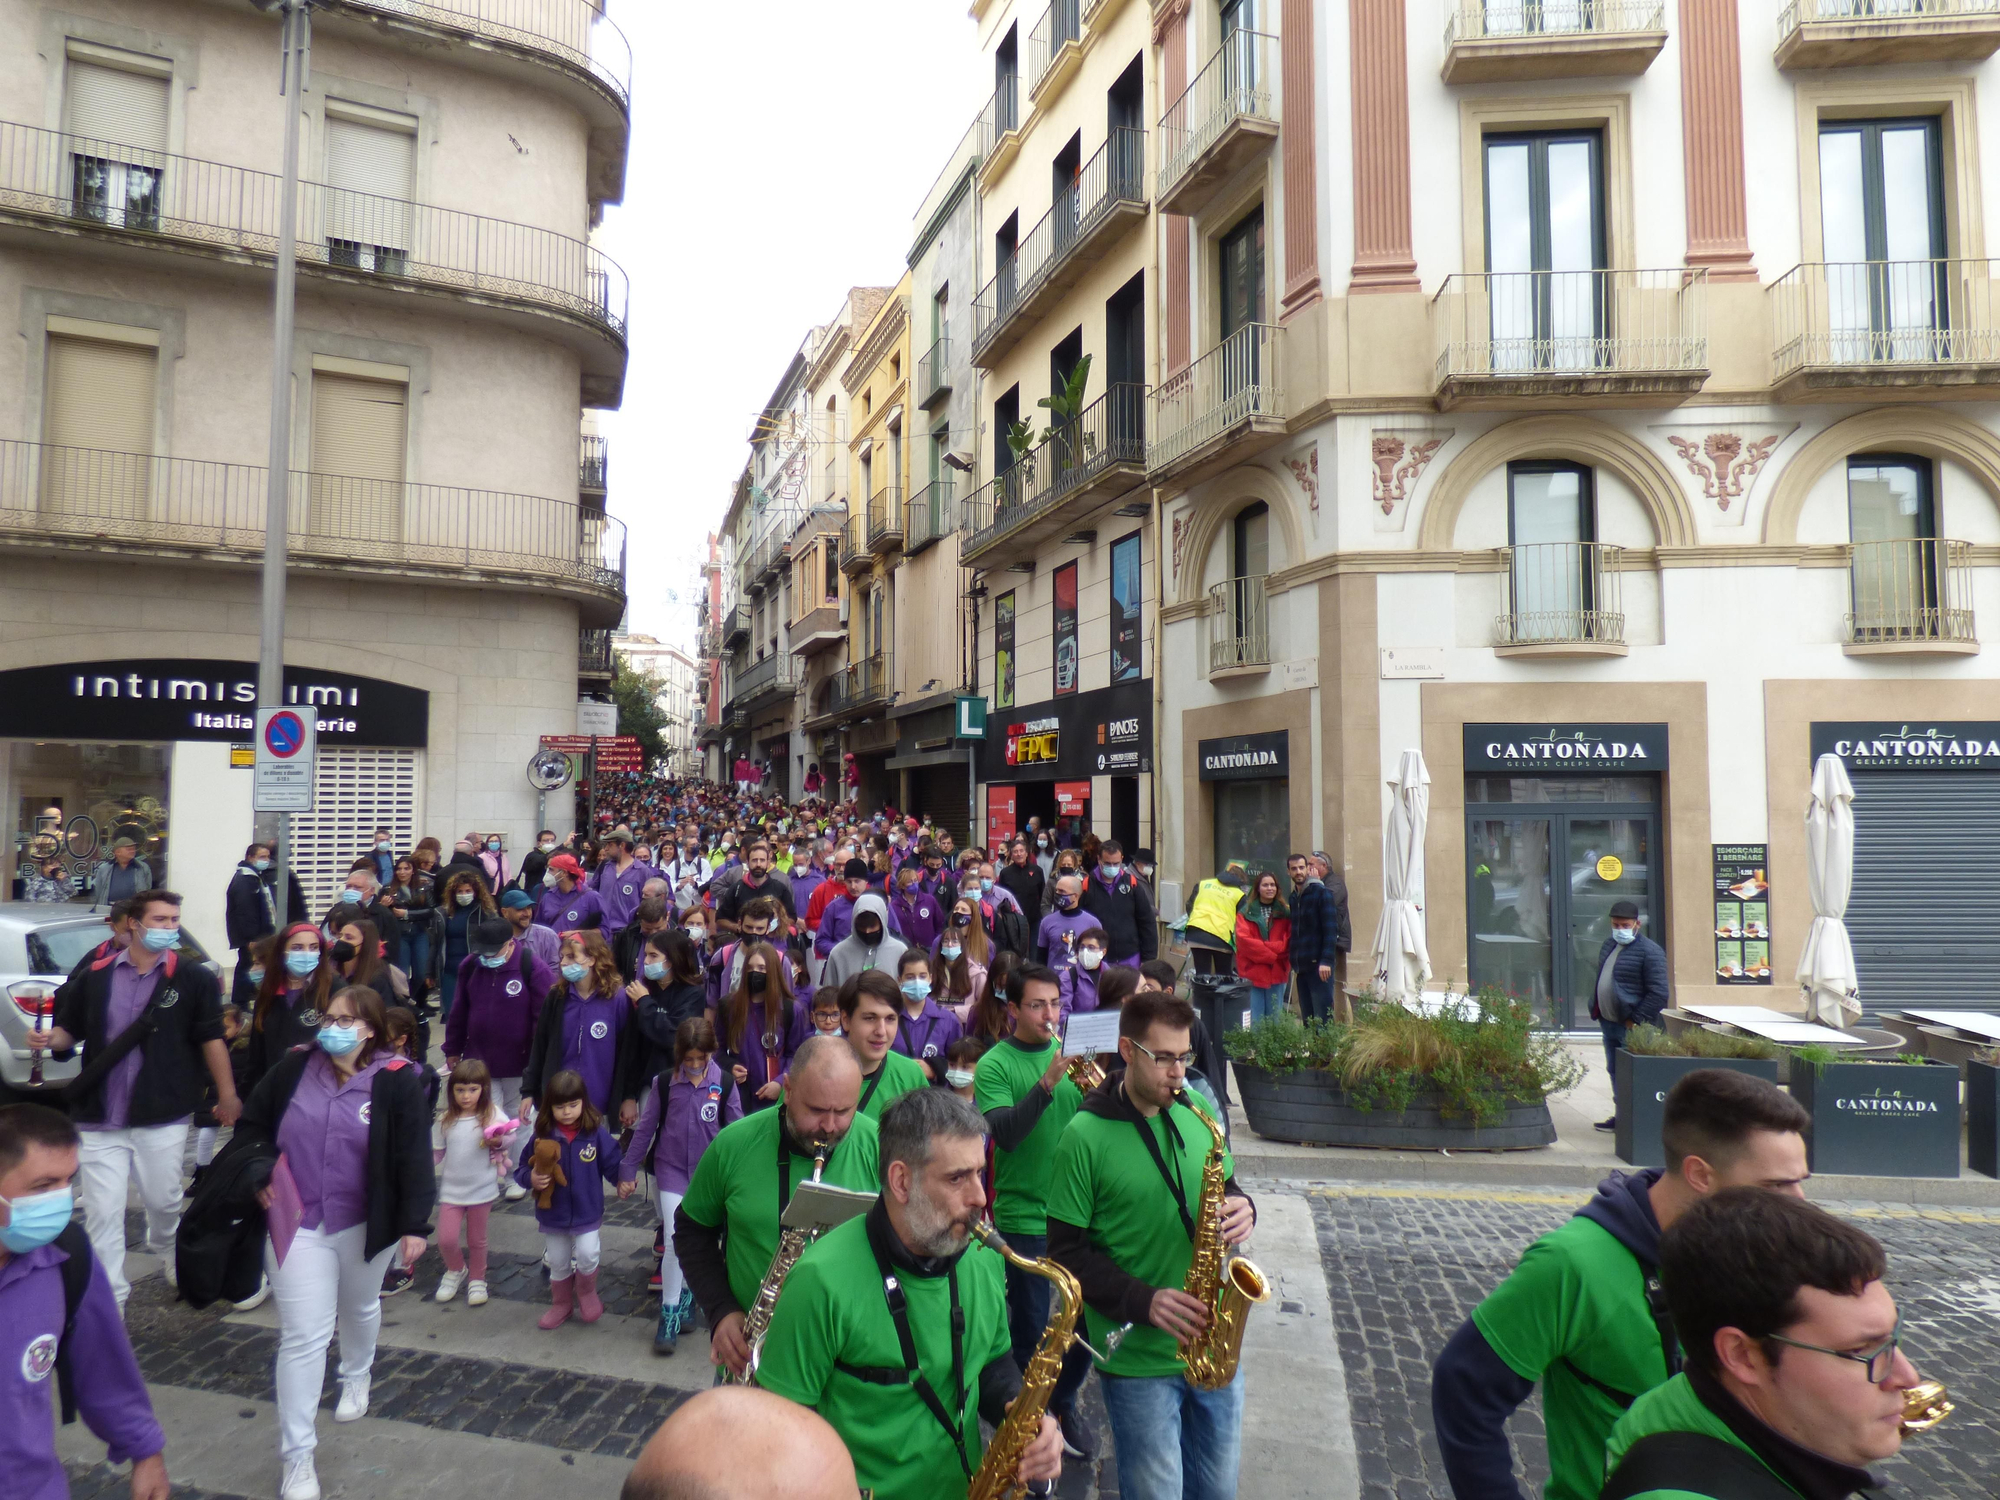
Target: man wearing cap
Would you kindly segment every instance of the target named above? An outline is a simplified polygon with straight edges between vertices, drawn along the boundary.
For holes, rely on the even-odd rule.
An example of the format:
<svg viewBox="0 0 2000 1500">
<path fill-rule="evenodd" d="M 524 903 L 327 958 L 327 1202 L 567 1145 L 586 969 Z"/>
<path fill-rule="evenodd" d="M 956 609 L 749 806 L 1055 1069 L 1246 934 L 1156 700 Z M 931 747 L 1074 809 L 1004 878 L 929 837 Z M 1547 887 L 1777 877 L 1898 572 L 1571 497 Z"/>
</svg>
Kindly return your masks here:
<svg viewBox="0 0 2000 1500">
<path fill-rule="evenodd" d="M 603 841 L 601 861 L 590 883 L 602 906 L 602 925 L 607 932 L 615 932 L 629 925 L 641 900 L 643 887 L 647 879 L 659 876 L 657 870 L 636 860 L 634 853 L 635 838 L 629 826 L 620 824 Z"/>
<path fill-rule="evenodd" d="M 556 930 L 535 920 L 535 900 L 525 891 L 515 888 L 502 893 L 498 903 L 503 916 L 513 929 L 516 938 L 553 973 L 558 965 L 560 952 L 560 937 Z"/>
<path fill-rule="evenodd" d="M 544 999 L 555 984 L 554 972 L 517 939 L 514 925 L 509 920 L 485 919 L 468 933 L 468 955 L 459 967 L 456 994 L 446 1026 L 444 1048 L 448 1069 L 467 1056 L 485 1062 L 493 1080 L 493 1102 L 513 1117 L 530 1118 L 522 1100 L 522 1081 Z M 510 1147 L 516 1160 L 527 1143 L 528 1131 L 517 1131 Z M 524 1196 L 524 1190 L 510 1183 L 507 1194 L 511 1202 Z"/>
<path fill-rule="evenodd" d="M 1659 1025 L 1661 1013 L 1669 1003 L 1668 966 L 1663 948 L 1640 931 L 1640 910 L 1632 901 L 1619 901 L 1609 909 L 1610 933 L 1599 950 L 1590 1014 L 1600 1023 L 1615 1100 L 1617 1051 L 1625 1042 L 1628 1027 L 1635 1024 Z M 1599 1131 L 1612 1131 L 1617 1126 L 1615 1115 L 1594 1125 Z"/>
<path fill-rule="evenodd" d="M 1302 1018 L 1326 1020 L 1334 1015 L 1335 967 L 1339 953 L 1351 950 L 1351 929 L 1344 878 L 1333 872 L 1330 857 L 1323 851 L 1314 851 L 1306 864 L 1306 880 L 1293 894 L 1291 953 Z"/>
<path fill-rule="evenodd" d="M 535 921 L 560 933 L 604 926 L 604 908 L 598 895 L 583 883 L 584 873 L 581 864 L 573 855 L 560 854 L 551 858 L 548 865 L 550 882 L 536 908 Z"/>
<path fill-rule="evenodd" d="M 866 860 L 856 857 L 848 860 L 843 870 L 846 892 L 831 901 L 822 915 L 814 944 L 814 952 L 822 960 L 827 958 L 836 944 L 848 936 L 852 929 L 855 902 L 869 893 L 870 867 Z M 903 935 L 894 909 L 888 909 L 887 922 L 889 931 L 900 939 Z"/>
<path fill-rule="evenodd" d="M 92 905 L 113 905 L 154 888 L 153 875 L 147 862 L 137 858 L 137 846 L 130 837 L 119 837 L 110 844 L 110 857 L 96 866 L 89 882 Z"/>
</svg>

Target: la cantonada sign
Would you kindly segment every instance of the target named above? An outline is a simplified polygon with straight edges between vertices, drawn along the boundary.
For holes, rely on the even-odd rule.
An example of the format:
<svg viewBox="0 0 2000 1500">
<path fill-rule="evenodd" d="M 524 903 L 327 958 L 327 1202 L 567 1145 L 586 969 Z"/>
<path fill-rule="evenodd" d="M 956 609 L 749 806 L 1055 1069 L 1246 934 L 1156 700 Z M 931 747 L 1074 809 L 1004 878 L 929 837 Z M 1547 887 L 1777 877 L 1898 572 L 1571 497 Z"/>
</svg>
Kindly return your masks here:
<svg viewBox="0 0 2000 1500">
<path fill-rule="evenodd" d="M 1919 721 L 1915 722 L 1816 722 L 1810 725 L 1811 760 L 1815 763 L 1825 754 L 1833 754 L 1852 770 L 2000 770 L 2000 721 Z"/>
<path fill-rule="evenodd" d="M 1463 727 L 1464 768 L 1468 771 L 1509 771 L 1603 773 L 1658 773 L 1667 770 L 1669 739 L 1667 723 L 1569 724 L 1515 723 L 1511 724 L 1468 724 Z"/>
</svg>

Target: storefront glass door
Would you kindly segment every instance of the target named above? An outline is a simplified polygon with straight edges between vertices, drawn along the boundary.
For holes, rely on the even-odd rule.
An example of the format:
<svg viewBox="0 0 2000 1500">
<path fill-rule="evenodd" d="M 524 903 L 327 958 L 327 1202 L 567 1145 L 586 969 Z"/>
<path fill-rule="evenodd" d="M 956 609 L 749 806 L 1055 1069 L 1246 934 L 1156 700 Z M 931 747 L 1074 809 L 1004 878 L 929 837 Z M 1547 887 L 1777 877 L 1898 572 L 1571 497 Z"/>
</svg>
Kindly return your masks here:
<svg viewBox="0 0 2000 1500">
<path fill-rule="evenodd" d="M 1609 933 L 1609 909 L 1616 901 L 1631 900 L 1640 908 L 1643 929 L 1657 940 L 1655 882 L 1658 872 L 1657 783 L 1648 778 L 1470 777 L 1467 784 L 1468 912 L 1470 980 L 1475 989 L 1489 983 L 1532 1000 L 1545 1025 L 1563 1029 L 1587 1026 L 1598 952 Z"/>
</svg>

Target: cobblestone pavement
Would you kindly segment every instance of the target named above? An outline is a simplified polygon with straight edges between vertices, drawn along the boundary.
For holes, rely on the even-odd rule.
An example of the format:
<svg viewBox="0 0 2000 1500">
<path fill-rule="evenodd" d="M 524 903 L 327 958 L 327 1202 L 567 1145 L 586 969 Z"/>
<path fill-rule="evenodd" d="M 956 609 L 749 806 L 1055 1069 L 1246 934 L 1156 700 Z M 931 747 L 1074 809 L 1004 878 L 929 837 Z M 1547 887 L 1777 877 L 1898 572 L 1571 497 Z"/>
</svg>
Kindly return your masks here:
<svg viewBox="0 0 2000 1500">
<path fill-rule="evenodd" d="M 1430 1361 L 1474 1305 L 1511 1270 L 1525 1244 L 1563 1221 L 1590 1196 L 1587 1192 L 1428 1187 L 1372 1184 L 1287 1184 L 1311 1199 L 1335 1319 L 1358 1447 L 1363 1500 L 1448 1500 L 1450 1493 L 1436 1443 L 1430 1409 Z M 1824 1205 L 1853 1219 L 1884 1243 L 1890 1258 L 1889 1284 L 1901 1311 L 1904 1346 L 1924 1373 L 1946 1382 L 1959 1409 L 1943 1427 L 1914 1439 L 1878 1472 L 1902 1493 L 1931 1500 L 1990 1500 L 2000 1493 L 2000 1245 L 2000 1212 L 1849 1203 Z M 1533 1397 L 1512 1422 L 1519 1476 L 1536 1494 L 1548 1475 L 1539 1400 Z"/>
</svg>

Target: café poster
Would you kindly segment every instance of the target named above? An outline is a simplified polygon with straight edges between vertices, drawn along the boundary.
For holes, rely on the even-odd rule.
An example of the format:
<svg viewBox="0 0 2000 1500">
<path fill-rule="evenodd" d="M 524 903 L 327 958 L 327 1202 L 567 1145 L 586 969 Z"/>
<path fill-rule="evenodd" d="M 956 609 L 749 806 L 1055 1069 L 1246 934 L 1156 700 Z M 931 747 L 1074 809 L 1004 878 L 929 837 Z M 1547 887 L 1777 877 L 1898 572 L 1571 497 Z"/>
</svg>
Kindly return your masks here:
<svg viewBox="0 0 2000 1500">
<path fill-rule="evenodd" d="M 1716 981 L 1722 985 L 1772 985 L 1770 913 L 1768 881 L 1768 846 L 1764 844 L 1713 845 Z"/>
</svg>

